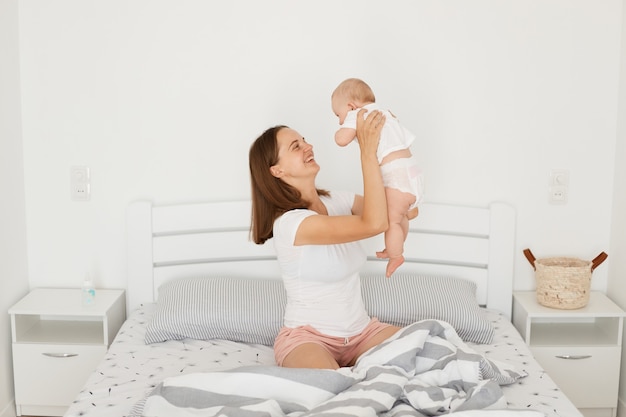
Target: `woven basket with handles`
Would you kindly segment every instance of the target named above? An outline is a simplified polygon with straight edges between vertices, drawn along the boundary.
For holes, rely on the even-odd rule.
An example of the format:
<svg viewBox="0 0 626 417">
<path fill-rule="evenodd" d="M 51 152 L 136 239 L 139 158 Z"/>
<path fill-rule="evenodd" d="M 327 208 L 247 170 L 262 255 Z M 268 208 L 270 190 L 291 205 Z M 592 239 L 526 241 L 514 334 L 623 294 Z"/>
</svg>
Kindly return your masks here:
<svg viewBox="0 0 626 417">
<path fill-rule="evenodd" d="M 608 256 L 604 251 L 591 261 L 587 261 L 575 258 L 559 257 L 536 259 L 529 249 L 524 249 L 524 254 L 535 270 L 536 284 L 536 293 L 538 304 L 557 309 L 575 309 L 585 307 L 589 301 L 592 271 L 603 262 Z"/>
</svg>

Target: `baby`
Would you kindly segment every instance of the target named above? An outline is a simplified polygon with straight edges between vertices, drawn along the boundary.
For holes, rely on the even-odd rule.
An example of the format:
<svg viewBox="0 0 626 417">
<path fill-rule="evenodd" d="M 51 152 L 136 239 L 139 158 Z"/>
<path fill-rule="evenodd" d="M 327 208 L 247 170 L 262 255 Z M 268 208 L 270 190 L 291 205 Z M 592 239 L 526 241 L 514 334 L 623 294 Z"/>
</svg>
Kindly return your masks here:
<svg viewBox="0 0 626 417">
<path fill-rule="evenodd" d="M 386 276 L 390 277 L 397 268 L 404 263 L 403 249 L 409 226 L 409 220 L 415 216 L 416 210 L 411 212 L 421 200 L 423 192 L 423 181 L 422 174 L 415 161 L 410 150 L 411 143 L 415 140 L 415 136 L 398 122 L 394 115 L 388 111 L 379 109 L 375 102 L 374 93 L 368 85 L 360 79 L 351 78 L 340 83 L 331 96 L 332 110 L 339 119 L 340 127 L 335 135 L 335 141 L 340 146 L 345 146 L 355 139 L 356 131 L 356 116 L 360 108 L 382 111 L 386 118 L 381 134 L 377 155 L 385 188 L 388 209 L 389 227 L 385 234 L 385 250 L 376 253 L 378 258 L 387 258 Z"/>
</svg>

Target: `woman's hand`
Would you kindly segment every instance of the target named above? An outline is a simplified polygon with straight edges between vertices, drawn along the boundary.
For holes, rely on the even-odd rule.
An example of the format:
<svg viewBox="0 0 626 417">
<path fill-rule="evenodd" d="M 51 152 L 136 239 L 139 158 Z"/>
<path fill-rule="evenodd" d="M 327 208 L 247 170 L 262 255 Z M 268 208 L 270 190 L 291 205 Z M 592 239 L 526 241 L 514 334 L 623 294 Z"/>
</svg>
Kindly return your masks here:
<svg viewBox="0 0 626 417">
<path fill-rule="evenodd" d="M 356 134 L 359 144 L 362 156 L 367 156 L 376 155 L 378 145 L 382 128 L 385 122 L 385 117 L 381 112 L 376 110 L 369 113 L 366 118 L 364 118 L 365 112 L 368 110 L 362 109 L 357 113 L 357 121 Z"/>
</svg>

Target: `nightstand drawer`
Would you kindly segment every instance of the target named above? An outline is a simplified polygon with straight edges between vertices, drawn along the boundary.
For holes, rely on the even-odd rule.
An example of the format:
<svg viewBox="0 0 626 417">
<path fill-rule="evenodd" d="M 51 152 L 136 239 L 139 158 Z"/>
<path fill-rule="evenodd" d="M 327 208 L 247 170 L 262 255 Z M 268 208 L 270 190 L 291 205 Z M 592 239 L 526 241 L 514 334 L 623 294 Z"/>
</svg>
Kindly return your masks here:
<svg viewBox="0 0 626 417">
<path fill-rule="evenodd" d="M 81 289 L 43 288 L 35 288 L 8 310 L 11 319 L 16 415 L 62 416 L 83 387 L 87 379 L 102 359 L 125 318 L 124 291 L 111 289 L 98 290 L 94 303 L 88 306 L 83 305 L 81 297 Z"/>
<path fill-rule="evenodd" d="M 106 352 L 106 346 L 88 345 L 32 344 L 14 343 L 13 348 L 16 402 L 20 404 L 62 406 L 66 406 L 71 403 Z"/>
<path fill-rule="evenodd" d="M 551 346 L 531 346 L 531 351 L 537 360 L 562 390 L 578 408 L 601 408 L 605 407 L 616 408 L 619 380 L 619 368 L 615 365 L 620 363 L 621 355 L 621 348 L 617 346 L 570 347 L 566 346 L 555 347 Z"/>
</svg>

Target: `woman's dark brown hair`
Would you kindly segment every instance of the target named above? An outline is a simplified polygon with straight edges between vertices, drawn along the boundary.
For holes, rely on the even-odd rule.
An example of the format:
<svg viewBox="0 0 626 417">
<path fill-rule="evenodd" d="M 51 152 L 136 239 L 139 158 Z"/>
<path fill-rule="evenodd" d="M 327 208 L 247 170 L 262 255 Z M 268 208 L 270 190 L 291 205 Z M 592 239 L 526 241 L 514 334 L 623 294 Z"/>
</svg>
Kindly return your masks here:
<svg viewBox="0 0 626 417">
<path fill-rule="evenodd" d="M 271 174 L 270 168 L 278 163 L 278 150 L 277 135 L 280 130 L 288 126 L 278 125 L 268 129 L 259 136 L 253 143 L 249 152 L 249 163 L 251 179 L 252 207 L 252 214 L 251 231 L 253 241 L 257 244 L 262 244 L 273 236 L 273 225 L 275 220 L 287 211 L 294 209 L 307 208 L 309 204 L 301 198 L 301 193 L 295 188 Z M 328 195 L 328 191 L 318 190 L 319 195 Z"/>
</svg>

